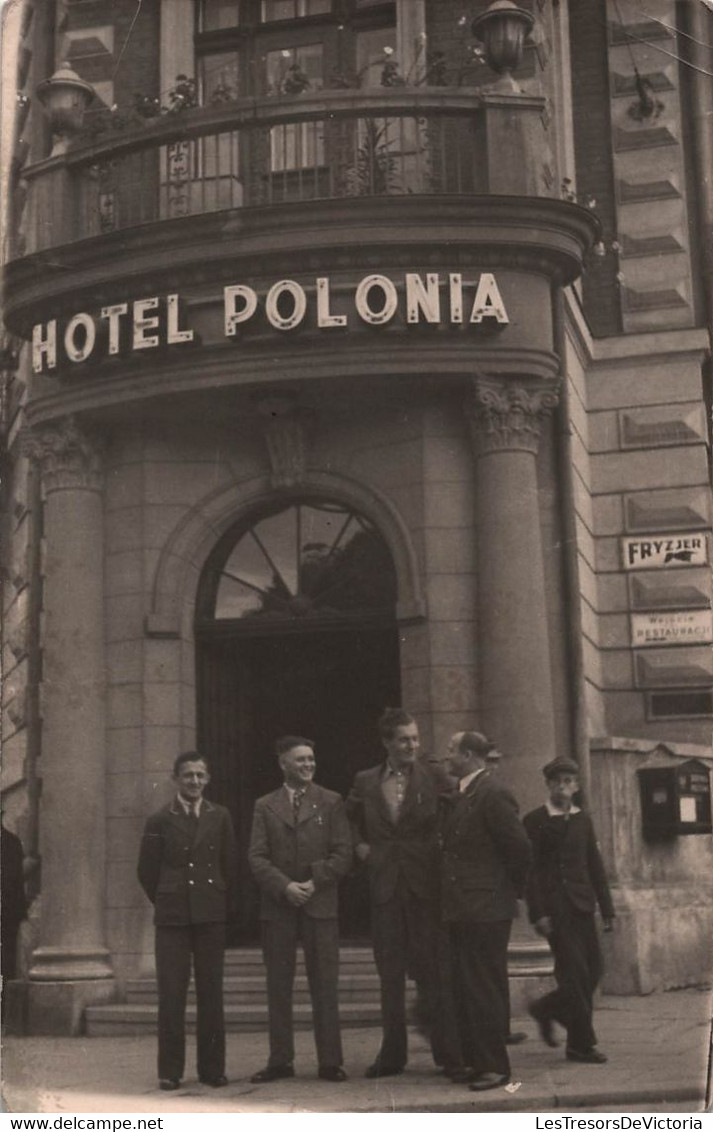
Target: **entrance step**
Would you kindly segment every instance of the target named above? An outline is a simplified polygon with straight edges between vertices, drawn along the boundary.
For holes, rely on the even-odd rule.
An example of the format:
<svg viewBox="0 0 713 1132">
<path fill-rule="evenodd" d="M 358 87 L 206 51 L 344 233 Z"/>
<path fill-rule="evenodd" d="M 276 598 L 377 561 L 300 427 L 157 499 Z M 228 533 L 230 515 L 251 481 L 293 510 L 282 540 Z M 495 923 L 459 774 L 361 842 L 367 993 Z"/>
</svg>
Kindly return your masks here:
<svg viewBox="0 0 713 1132">
<path fill-rule="evenodd" d="M 224 989 L 226 1028 L 228 1032 L 264 1031 L 267 1026 L 267 1009 L 265 975 L 261 952 L 259 948 L 240 948 L 226 951 Z M 348 1028 L 379 1026 L 381 1021 L 379 981 L 371 948 L 347 945 L 340 949 L 339 1003 L 342 1026 Z M 86 1031 L 89 1036 L 137 1035 L 157 1032 L 158 999 L 155 979 L 132 979 L 127 983 L 125 1003 L 88 1007 L 85 1012 Z M 524 1015 L 528 1000 L 551 987 L 552 957 L 546 944 L 536 939 L 513 942 L 509 949 L 511 1004 L 513 1015 Z M 298 951 L 294 997 L 294 1020 L 296 1029 L 309 1029 L 313 1025 L 307 980 L 302 953 Z M 195 1030 L 195 990 L 190 982 L 186 1024 L 191 1032 Z M 407 983 L 407 997 L 410 1005 L 416 999 L 413 983 Z"/>
<path fill-rule="evenodd" d="M 132 1036 L 155 1033 L 157 1028 L 157 1007 L 152 1004 L 125 1003 L 106 1006 L 88 1007 L 85 1012 L 87 1036 Z M 263 1004 L 226 1004 L 225 1013 L 226 1032 L 266 1031 L 267 1026 L 267 1007 Z M 372 1027 L 380 1025 L 380 1006 L 378 1001 L 361 1003 L 340 1002 L 340 1017 L 343 1028 Z M 293 1010 L 295 1030 L 312 1029 L 312 1007 L 305 1003 L 296 1003 Z M 196 1010 L 194 1005 L 189 1005 L 186 1014 L 187 1032 L 195 1032 Z"/>
</svg>

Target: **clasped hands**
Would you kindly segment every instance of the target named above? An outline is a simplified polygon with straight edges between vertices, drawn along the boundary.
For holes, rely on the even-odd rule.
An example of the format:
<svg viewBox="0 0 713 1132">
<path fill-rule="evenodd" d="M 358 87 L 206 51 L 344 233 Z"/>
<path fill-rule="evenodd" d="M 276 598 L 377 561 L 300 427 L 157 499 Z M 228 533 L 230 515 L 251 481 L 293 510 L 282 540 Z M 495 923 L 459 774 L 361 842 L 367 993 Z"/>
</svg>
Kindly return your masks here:
<svg viewBox="0 0 713 1132">
<path fill-rule="evenodd" d="M 289 903 L 296 907 L 302 906 L 309 901 L 316 891 L 314 881 L 311 879 L 304 882 L 291 881 L 284 892 Z"/>
</svg>

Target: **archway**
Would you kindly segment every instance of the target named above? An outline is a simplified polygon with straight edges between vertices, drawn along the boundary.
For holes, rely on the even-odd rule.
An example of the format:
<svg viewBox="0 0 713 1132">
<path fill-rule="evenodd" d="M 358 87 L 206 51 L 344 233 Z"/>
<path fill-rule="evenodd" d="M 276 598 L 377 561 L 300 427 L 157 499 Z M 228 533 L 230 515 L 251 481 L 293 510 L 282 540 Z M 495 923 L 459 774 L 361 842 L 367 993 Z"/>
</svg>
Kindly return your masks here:
<svg viewBox="0 0 713 1132">
<path fill-rule="evenodd" d="M 380 758 L 374 722 L 385 705 L 399 702 L 400 690 L 395 571 L 389 548 L 371 521 L 348 505 L 320 496 L 307 496 L 251 510 L 223 535 L 207 561 L 199 585 L 195 624 L 198 743 L 212 762 L 212 796 L 232 810 L 240 851 L 241 918 L 235 942 L 250 942 L 257 934 L 257 895 L 248 870 L 246 854 L 254 799 L 281 784 L 281 777 L 273 752 L 275 737 L 285 733 L 305 735 L 315 741 L 319 783 L 346 795 L 355 772 Z M 366 879 L 358 874 L 346 880 L 341 899 L 342 938 L 358 938 L 368 931 Z"/>
</svg>

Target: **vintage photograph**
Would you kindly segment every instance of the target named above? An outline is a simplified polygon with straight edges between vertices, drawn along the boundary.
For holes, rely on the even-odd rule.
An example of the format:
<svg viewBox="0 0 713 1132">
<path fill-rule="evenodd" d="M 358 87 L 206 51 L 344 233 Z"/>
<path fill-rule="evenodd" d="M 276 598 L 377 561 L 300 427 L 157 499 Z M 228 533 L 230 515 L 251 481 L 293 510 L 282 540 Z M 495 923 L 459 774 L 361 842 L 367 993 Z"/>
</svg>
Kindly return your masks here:
<svg viewBox="0 0 713 1132">
<path fill-rule="evenodd" d="M 713 4 L 707 0 L 5 0 L 1 8 L 0 204 L 2 279 L 0 386 L 2 1108 L 9 1113 L 703 1113 L 710 1105 L 713 944 L 711 469 L 713 290 Z"/>
</svg>

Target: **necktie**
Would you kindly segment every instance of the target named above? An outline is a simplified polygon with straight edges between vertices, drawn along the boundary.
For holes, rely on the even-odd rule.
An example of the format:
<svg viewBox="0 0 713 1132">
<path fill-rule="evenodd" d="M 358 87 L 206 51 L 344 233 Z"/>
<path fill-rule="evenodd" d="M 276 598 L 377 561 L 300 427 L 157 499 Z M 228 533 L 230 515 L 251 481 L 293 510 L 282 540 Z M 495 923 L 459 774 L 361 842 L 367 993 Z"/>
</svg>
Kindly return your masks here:
<svg viewBox="0 0 713 1132">
<path fill-rule="evenodd" d="M 295 822 L 297 822 L 299 814 L 301 803 L 306 791 L 304 788 L 298 788 L 293 791 L 292 803 Z"/>
</svg>

